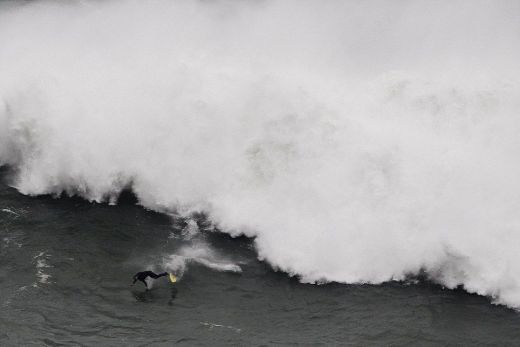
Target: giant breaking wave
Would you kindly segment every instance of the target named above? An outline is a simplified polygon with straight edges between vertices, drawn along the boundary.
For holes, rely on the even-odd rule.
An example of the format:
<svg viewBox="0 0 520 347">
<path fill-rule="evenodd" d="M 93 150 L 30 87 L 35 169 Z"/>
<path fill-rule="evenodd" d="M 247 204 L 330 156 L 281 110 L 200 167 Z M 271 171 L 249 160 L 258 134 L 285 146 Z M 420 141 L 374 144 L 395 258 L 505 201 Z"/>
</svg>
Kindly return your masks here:
<svg viewBox="0 0 520 347">
<path fill-rule="evenodd" d="M 1 3 L 0 8 L 0 163 L 16 170 L 13 185 L 23 194 L 76 194 L 95 201 L 115 201 L 122 188 L 131 186 L 143 206 L 160 211 L 204 211 L 222 231 L 254 237 L 258 256 L 275 268 L 299 276 L 303 282 L 382 283 L 422 272 L 448 288 L 463 286 L 467 291 L 492 297 L 498 303 L 520 308 L 520 72 L 520 40 L 519 3 L 514 1 L 363 1 L 93 1 Z"/>
</svg>

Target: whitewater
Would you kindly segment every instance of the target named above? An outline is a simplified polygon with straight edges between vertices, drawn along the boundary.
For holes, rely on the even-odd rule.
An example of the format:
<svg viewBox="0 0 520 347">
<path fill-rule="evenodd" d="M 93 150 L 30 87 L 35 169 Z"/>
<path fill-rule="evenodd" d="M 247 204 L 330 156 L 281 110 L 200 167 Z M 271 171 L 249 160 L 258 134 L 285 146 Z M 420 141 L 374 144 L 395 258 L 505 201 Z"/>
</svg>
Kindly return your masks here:
<svg viewBox="0 0 520 347">
<path fill-rule="evenodd" d="M 91 201 L 115 203 L 122 190 L 131 189 L 145 208 L 183 216 L 204 212 L 219 231 L 253 238 L 258 258 L 306 283 L 381 283 L 421 274 L 448 288 L 460 287 L 513 308 L 520 308 L 520 139 L 520 21 L 520 4 L 515 1 L 366 1 L 110 1 L 45 1 L 0 3 L 0 164 L 11 168 L 11 184 L 24 194 L 78 195 Z"/>
</svg>

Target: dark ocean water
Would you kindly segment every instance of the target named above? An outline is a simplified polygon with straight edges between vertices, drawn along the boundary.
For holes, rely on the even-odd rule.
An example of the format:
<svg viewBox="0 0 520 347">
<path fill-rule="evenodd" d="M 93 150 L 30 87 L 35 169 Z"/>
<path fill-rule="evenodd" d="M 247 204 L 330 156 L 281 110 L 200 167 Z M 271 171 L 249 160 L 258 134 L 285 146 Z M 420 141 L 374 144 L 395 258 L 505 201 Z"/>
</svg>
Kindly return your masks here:
<svg viewBox="0 0 520 347">
<path fill-rule="evenodd" d="M 142 285 L 129 286 L 133 273 L 151 267 L 159 272 L 165 259 L 193 241 L 183 239 L 181 231 L 185 222 L 142 209 L 128 197 L 115 206 L 90 203 L 76 198 L 26 197 L 3 183 L 0 187 L 0 346 L 163 346 L 178 345 L 195 346 L 236 345 L 268 346 L 273 345 L 433 346 L 456 345 L 511 346 L 520 344 L 520 314 L 505 307 L 493 305 L 488 298 L 468 294 L 461 290 L 447 290 L 422 280 L 415 284 L 389 283 L 381 286 L 328 284 L 324 285 L 300 284 L 296 279 L 275 271 L 256 259 L 252 241 L 244 238 L 233 239 L 221 233 L 203 232 L 199 237 L 214 251 L 224 255 L 242 268 L 242 273 L 219 272 L 194 263 L 189 265 L 180 282 L 174 287 L 163 279 L 156 281 L 151 291 L 145 292 Z"/>
</svg>

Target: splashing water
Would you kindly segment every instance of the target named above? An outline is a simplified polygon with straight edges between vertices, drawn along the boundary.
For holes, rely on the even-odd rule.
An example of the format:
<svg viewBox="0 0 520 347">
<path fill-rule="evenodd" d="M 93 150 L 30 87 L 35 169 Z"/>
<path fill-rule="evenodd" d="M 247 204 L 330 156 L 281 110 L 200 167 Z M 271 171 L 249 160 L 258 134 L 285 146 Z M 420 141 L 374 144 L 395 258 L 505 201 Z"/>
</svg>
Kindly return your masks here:
<svg viewBox="0 0 520 347">
<path fill-rule="evenodd" d="M 240 266 L 227 259 L 223 256 L 218 254 L 207 245 L 201 241 L 196 241 L 191 245 L 182 247 L 176 254 L 173 254 L 166 258 L 164 262 L 164 266 L 168 271 L 173 273 L 180 279 L 182 278 L 190 263 L 196 263 L 216 271 L 225 272 L 232 272 L 239 273 L 243 271 Z"/>
<path fill-rule="evenodd" d="M 203 210 L 223 232 L 254 237 L 259 258 L 307 282 L 381 283 L 424 271 L 434 280 L 450 288 L 461 285 L 468 291 L 493 297 L 497 302 L 520 308 L 520 234 L 519 153 L 519 87 L 520 5 L 514 1 L 393 2 L 297 1 L 220 2 L 168 1 L 140 2 L 126 1 L 54 3 L 37 1 L 26 5 L 0 4 L 0 164 L 9 165 L 17 174 L 12 184 L 24 194 L 70 194 L 96 201 L 115 201 L 121 190 L 130 186 L 146 208 L 184 214 Z"/>
</svg>

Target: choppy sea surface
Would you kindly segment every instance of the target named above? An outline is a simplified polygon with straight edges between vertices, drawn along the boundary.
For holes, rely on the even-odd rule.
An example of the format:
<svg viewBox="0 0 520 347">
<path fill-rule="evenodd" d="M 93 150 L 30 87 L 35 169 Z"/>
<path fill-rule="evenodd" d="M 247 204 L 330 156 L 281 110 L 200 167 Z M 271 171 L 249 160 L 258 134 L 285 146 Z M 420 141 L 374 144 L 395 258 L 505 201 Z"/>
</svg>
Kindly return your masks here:
<svg viewBox="0 0 520 347">
<path fill-rule="evenodd" d="M 0 188 L 0 346 L 170 346 L 247 345 L 260 346 L 283 345 L 395 345 L 434 346 L 457 345 L 518 345 L 520 314 L 506 307 L 492 304 L 489 299 L 459 290 L 448 290 L 422 280 L 406 283 L 393 282 L 381 285 L 302 284 L 296 279 L 275 271 L 257 259 L 250 240 L 245 238 L 234 239 L 224 234 L 204 230 L 204 219 L 186 221 L 148 211 L 136 205 L 131 196 L 122 197 L 118 205 L 97 204 L 74 198 L 26 197 L 3 183 Z M 162 278 L 154 282 L 149 292 L 141 285 L 129 286 L 133 274 L 144 269 L 166 270 L 179 265 L 179 258 L 183 266 L 182 279 L 174 286 Z M 187 226 L 193 228 L 197 224 L 196 231 L 187 232 Z"/>
</svg>

